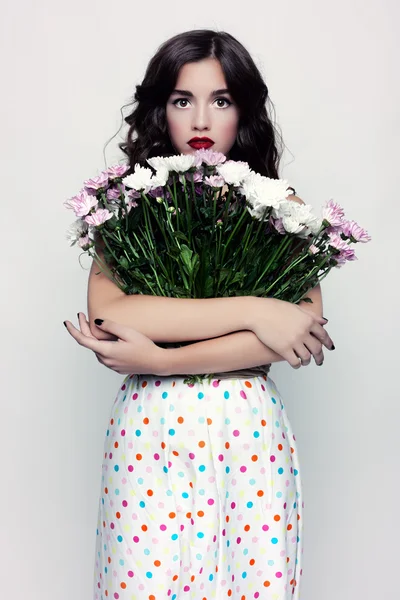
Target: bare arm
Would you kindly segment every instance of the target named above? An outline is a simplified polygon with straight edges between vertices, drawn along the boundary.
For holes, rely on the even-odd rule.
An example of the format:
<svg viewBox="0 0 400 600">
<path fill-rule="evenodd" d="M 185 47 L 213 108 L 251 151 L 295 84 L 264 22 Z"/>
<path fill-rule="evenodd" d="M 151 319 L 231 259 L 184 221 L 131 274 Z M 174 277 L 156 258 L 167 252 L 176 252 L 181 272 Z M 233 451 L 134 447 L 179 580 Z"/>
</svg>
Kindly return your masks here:
<svg viewBox="0 0 400 600">
<path fill-rule="evenodd" d="M 163 366 L 163 375 L 192 373 L 190 374 L 214 373 L 249 368 L 265 364 L 279 362 L 284 360 L 281 356 L 262 343 L 253 331 L 240 331 L 214 339 L 198 342 L 182 348 L 170 349 L 165 351 Z M 320 284 L 306 295 L 312 299 L 313 304 L 301 301 L 298 305 L 322 317 L 322 298 Z"/>
<path fill-rule="evenodd" d="M 109 319 L 137 330 L 156 342 L 176 342 L 209 339 L 237 331 L 250 329 L 249 321 L 252 311 L 252 300 L 251 296 L 220 298 L 197 299 L 175 298 L 147 295 L 126 295 L 102 272 L 95 261 L 93 260 L 88 282 L 88 313 L 91 332 L 99 339 L 105 339 L 106 335 L 93 323 L 95 318 Z M 102 253 L 98 250 L 99 257 L 104 260 Z"/>
</svg>

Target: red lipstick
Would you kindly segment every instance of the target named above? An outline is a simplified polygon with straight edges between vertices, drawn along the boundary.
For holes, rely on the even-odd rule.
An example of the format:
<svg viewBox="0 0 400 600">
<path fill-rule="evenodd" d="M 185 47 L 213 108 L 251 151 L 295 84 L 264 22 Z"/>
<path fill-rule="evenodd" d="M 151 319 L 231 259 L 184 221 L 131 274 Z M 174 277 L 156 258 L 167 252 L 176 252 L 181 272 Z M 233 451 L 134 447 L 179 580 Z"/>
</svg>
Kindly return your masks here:
<svg viewBox="0 0 400 600">
<path fill-rule="evenodd" d="M 214 141 L 207 137 L 193 137 L 188 143 L 190 146 L 196 149 L 204 148 L 208 148 L 212 146 L 214 143 Z"/>
</svg>

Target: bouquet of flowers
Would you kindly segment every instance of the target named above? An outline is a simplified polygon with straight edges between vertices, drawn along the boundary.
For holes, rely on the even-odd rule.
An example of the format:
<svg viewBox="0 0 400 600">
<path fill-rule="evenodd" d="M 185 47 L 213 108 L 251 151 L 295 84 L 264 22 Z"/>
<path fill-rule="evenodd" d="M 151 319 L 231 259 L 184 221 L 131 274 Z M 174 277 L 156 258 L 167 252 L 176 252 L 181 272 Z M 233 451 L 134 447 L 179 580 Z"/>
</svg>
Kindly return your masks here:
<svg viewBox="0 0 400 600">
<path fill-rule="evenodd" d="M 78 194 L 65 202 L 64 206 L 73 210 L 77 218 L 68 230 L 67 237 L 71 245 L 77 245 L 94 259 L 100 268 L 127 294 L 146 294 L 193 298 L 201 298 L 240 295 L 272 297 L 296 303 L 301 300 L 310 301 L 306 296 L 335 266 L 339 268 L 356 257 L 352 244 L 369 241 L 371 236 L 355 222 L 345 219 L 343 208 L 330 199 L 322 210 L 322 217 L 316 217 L 311 206 L 289 200 L 290 189 L 286 180 L 269 178 L 252 171 L 246 162 L 228 160 L 220 153 L 202 149 L 193 154 L 148 158 L 149 168 L 135 165 L 133 173 L 128 174 L 129 168 L 125 165 L 112 166 L 94 178 L 84 181 L 84 186 Z M 97 252 L 98 243 L 102 247 L 105 265 Z"/>
</svg>

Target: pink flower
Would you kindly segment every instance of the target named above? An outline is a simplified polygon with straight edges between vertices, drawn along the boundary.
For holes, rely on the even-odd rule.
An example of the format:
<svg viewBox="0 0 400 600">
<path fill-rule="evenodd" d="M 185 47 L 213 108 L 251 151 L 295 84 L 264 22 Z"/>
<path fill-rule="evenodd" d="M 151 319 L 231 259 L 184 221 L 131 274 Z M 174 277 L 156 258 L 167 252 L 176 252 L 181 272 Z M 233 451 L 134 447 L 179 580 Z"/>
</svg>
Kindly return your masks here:
<svg viewBox="0 0 400 600">
<path fill-rule="evenodd" d="M 195 165 L 200 166 L 203 162 L 210 166 L 215 166 L 222 163 L 226 161 L 226 156 L 222 153 L 213 151 L 212 149 L 199 149 L 194 153 L 195 159 Z"/>
<path fill-rule="evenodd" d="M 110 212 L 106 209 L 98 209 L 97 211 L 85 217 L 85 220 L 89 225 L 98 226 L 102 224 L 113 217 L 113 213 Z"/>
<path fill-rule="evenodd" d="M 225 183 L 225 181 L 223 177 L 218 175 L 213 175 L 211 176 L 207 176 L 204 178 L 204 182 L 208 185 L 212 187 L 223 187 Z"/>
<path fill-rule="evenodd" d="M 107 186 L 108 182 L 108 176 L 107 172 L 102 172 L 100 175 L 90 179 L 84 181 L 84 185 L 86 190 L 89 194 L 95 194 L 99 189 Z"/>
<path fill-rule="evenodd" d="M 271 214 L 269 221 L 271 225 L 275 228 L 278 233 L 283 235 L 287 232 L 286 231 L 283 225 L 283 219 L 281 218 L 274 219 Z"/>
<path fill-rule="evenodd" d="M 340 227 L 342 224 L 344 216 L 344 210 L 336 203 L 332 199 L 327 202 L 326 207 L 323 208 L 322 215 L 323 220 L 327 222 L 332 227 Z"/>
<path fill-rule="evenodd" d="M 112 200 L 118 200 L 121 194 L 120 190 L 115 188 L 109 188 L 106 193 L 107 199 Z M 123 185 L 121 183 L 123 190 L 124 192 L 125 190 L 125 189 Z"/>
<path fill-rule="evenodd" d="M 320 252 L 320 248 L 319 248 L 313 244 L 311 244 L 309 248 L 309 251 L 313 254 L 315 255 L 316 254 Z"/>
<path fill-rule="evenodd" d="M 89 235 L 84 235 L 86 236 L 81 236 L 78 241 L 78 245 L 82 248 L 83 248 L 90 243 L 90 240 Z"/>
<path fill-rule="evenodd" d="M 138 203 L 134 200 L 128 200 L 127 206 L 128 208 L 128 210 L 132 208 L 136 208 L 138 205 Z"/>
<path fill-rule="evenodd" d="M 107 173 L 110 178 L 122 177 L 126 172 L 129 168 L 129 165 L 116 165 L 111 167 L 109 167 L 106 171 L 106 175 Z"/>
<path fill-rule="evenodd" d="M 345 221 L 342 227 L 342 231 L 347 237 L 352 238 L 356 242 L 360 242 L 365 243 L 371 240 L 371 236 L 367 232 L 366 230 L 362 228 L 353 220 L 351 221 Z"/>
<path fill-rule="evenodd" d="M 351 261 L 358 260 L 355 254 L 353 249 L 349 248 L 343 250 L 338 254 L 333 256 L 333 259 L 337 261 L 337 263 L 336 267 L 339 268 L 344 265 L 347 261 Z"/>
<path fill-rule="evenodd" d="M 75 196 L 63 203 L 66 208 L 70 208 L 74 210 L 75 216 L 79 217 L 83 217 L 89 213 L 92 208 L 98 205 L 98 201 L 96 197 L 88 194 L 84 188 Z"/>
<path fill-rule="evenodd" d="M 341 236 L 337 233 L 332 233 L 329 238 L 328 242 L 329 246 L 330 246 L 338 250 L 342 251 L 346 250 L 350 248 L 346 241 L 341 238 Z"/>
</svg>

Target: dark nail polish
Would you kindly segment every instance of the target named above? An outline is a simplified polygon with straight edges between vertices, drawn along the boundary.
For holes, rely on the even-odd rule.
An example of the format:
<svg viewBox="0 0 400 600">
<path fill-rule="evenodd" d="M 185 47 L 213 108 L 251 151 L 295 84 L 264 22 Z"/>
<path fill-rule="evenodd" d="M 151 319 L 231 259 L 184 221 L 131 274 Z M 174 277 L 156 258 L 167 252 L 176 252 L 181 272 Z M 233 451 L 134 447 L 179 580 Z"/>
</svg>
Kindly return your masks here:
<svg viewBox="0 0 400 600">
<path fill-rule="evenodd" d="M 78 311 L 77 315 L 78 321 L 79 319 L 79 313 Z"/>
<path fill-rule="evenodd" d="M 63 323 L 66 328 L 67 328 L 66 321 L 63 322 Z"/>
<path fill-rule="evenodd" d="M 96 325 L 100 325 L 102 324 L 104 320 L 102 319 L 95 319 L 94 321 Z"/>
<path fill-rule="evenodd" d="M 335 350 L 335 346 L 336 345 L 332 344 L 331 350 Z"/>
<path fill-rule="evenodd" d="M 328 319 L 323 316 L 322 318 L 326 321 L 328 322 Z"/>
</svg>

